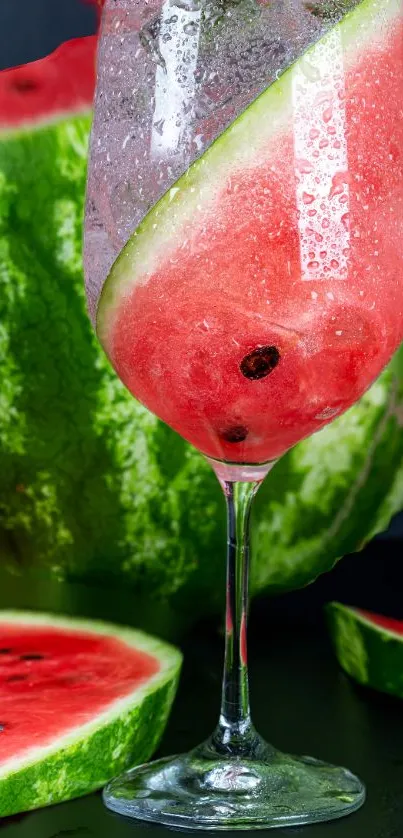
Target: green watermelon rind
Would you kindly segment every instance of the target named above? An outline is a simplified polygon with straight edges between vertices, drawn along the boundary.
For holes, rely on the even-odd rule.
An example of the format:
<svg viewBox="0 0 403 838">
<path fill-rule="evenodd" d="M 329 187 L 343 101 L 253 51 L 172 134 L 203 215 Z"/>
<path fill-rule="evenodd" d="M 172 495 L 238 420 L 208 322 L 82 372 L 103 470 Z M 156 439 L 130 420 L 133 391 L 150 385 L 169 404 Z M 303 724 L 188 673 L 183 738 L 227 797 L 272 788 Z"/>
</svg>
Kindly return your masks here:
<svg viewBox="0 0 403 838">
<path fill-rule="evenodd" d="M 292 105 L 292 86 L 295 75 L 308 59 L 314 59 L 317 52 L 328 39 L 338 32 L 344 49 L 345 63 L 357 49 L 364 50 L 366 37 L 373 39 L 375 33 L 385 31 L 387 20 L 392 20 L 400 10 L 400 0 L 363 0 L 339 21 L 335 26 L 304 53 L 274 82 L 256 98 L 167 191 L 143 219 L 114 263 L 103 286 L 98 303 L 96 319 L 97 334 L 108 356 L 110 337 L 121 303 L 138 281 L 145 281 L 179 246 L 180 241 L 187 238 L 186 225 L 191 229 L 201 210 L 210 205 L 210 213 L 219 196 L 221 186 L 231 172 L 253 165 L 265 155 L 265 148 L 288 122 L 287 115 Z"/>
<path fill-rule="evenodd" d="M 403 698 L 403 637 L 372 622 L 357 609 L 335 602 L 326 605 L 327 621 L 331 638 L 338 662 L 345 672 L 360 684 L 387 693 Z"/>
<path fill-rule="evenodd" d="M 129 645 L 155 656 L 161 663 L 160 671 L 128 696 L 113 703 L 109 709 L 96 716 L 94 720 L 74 729 L 48 746 L 32 749 L 19 758 L 6 762 L 0 769 L 0 817 L 8 816 L 85 795 L 103 786 L 112 778 L 131 766 L 147 761 L 157 747 L 163 733 L 177 688 L 182 659 L 181 652 L 168 644 L 139 631 L 98 621 L 81 620 L 23 612 L 5 611 L 0 613 L 0 624 L 14 622 L 28 627 L 45 626 L 73 631 L 85 631 L 114 637 Z"/>
<path fill-rule="evenodd" d="M 78 121 L 83 120 L 88 120 L 92 122 L 92 107 L 83 105 L 82 107 L 74 110 L 74 117 L 62 110 L 53 116 L 40 118 L 37 122 L 28 121 L 17 126 L 19 127 L 5 126 L 0 123 L 0 142 L 7 142 L 11 140 L 23 140 L 27 134 L 34 135 L 48 129 L 56 128 L 73 119 Z"/>
</svg>

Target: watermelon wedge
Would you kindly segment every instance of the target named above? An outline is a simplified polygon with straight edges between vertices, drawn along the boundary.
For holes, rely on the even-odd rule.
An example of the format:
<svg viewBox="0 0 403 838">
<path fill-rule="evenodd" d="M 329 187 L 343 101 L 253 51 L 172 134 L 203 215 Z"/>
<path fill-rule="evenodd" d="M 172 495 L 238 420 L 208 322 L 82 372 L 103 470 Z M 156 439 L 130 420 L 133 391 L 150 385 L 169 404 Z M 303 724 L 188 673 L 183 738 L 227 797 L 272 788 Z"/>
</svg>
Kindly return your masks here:
<svg viewBox="0 0 403 838">
<path fill-rule="evenodd" d="M 312 434 L 359 399 L 391 357 L 403 338 L 402 236 L 402 95 L 401 91 L 403 19 L 401 0 L 363 0 L 274 82 L 222 134 L 148 213 L 114 264 L 103 287 L 98 307 L 97 332 L 121 380 L 142 403 L 209 457 L 230 462 L 259 463 L 277 459 L 304 437 Z"/>
<path fill-rule="evenodd" d="M 326 609 L 330 634 L 337 658 L 342 668 L 359 683 L 403 698 L 403 621 L 386 617 L 360 609 L 333 602 L 328 605 Z"/>
<path fill-rule="evenodd" d="M 162 734 L 175 693 L 181 662 L 181 654 L 171 646 L 140 632 L 107 624 L 29 613 L 0 611 L 0 671 L 1 693 L 0 728 L 0 816 L 6 816 L 80 796 L 100 787 L 126 767 L 147 760 L 156 748 Z"/>
<path fill-rule="evenodd" d="M 47 121 L 54 121 L 66 114 L 79 114 L 90 110 L 92 106 L 95 80 L 96 35 L 83 38 L 73 39 L 63 44 L 47 57 L 0 73 L 0 129 L 3 133 L 7 128 L 13 129 L 34 123 L 37 126 Z"/>
</svg>

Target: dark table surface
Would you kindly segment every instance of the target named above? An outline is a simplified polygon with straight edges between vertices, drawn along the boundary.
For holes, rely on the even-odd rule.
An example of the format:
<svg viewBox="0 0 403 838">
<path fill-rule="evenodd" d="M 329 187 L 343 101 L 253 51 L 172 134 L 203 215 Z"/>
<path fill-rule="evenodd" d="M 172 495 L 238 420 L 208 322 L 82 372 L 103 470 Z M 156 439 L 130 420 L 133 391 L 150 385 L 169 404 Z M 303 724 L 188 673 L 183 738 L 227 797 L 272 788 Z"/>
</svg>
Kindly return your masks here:
<svg viewBox="0 0 403 838">
<path fill-rule="evenodd" d="M 276 746 L 286 751 L 313 755 L 332 762 L 346 765 L 367 783 L 368 799 L 363 809 L 348 818 L 328 824 L 285 830 L 276 830 L 275 835 L 300 833 L 309 838 L 403 838 L 403 704 L 397 700 L 358 688 L 338 669 L 321 625 L 275 631 L 260 614 L 252 626 L 251 655 L 252 702 L 256 726 Z M 216 633 L 209 630 L 188 639 L 184 648 L 186 662 L 177 701 L 160 750 L 162 755 L 188 749 L 210 733 L 216 720 L 220 687 L 221 652 Z M 121 819 L 105 810 L 98 794 L 2 822 L 1 838 L 127 838 L 142 835 L 152 838 L 168 834 L 164 828 Z"/>
</svg>

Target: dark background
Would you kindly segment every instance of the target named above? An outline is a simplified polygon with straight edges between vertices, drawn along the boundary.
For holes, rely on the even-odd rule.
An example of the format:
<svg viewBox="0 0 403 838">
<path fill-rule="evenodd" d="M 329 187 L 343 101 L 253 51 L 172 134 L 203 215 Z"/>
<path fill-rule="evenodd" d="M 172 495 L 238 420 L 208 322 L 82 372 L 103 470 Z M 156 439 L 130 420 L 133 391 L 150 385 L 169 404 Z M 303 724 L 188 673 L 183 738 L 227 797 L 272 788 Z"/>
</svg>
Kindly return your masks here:
<svg viewBox="0 0 403 838">
<path fill-rule="evenodd" d="M 377 539 L 361 553 L 344 559 L 333 572 L 322 577 L 312 586 L 304 591 L 278 598 L 270 607 L 271 615 L 277 620 L 280 616 L 291 622 L 305 620 L 309 622 L 320 620 L 321 604 L 330 599 L 337 599 L 403 618 L 403 559 L 403 515 L 395 518 L 388 533 Z M 0 0 L 0 69 L 31 61 L 44 56 L 57 47 L 62 41 L 75 37 L 92 34 L 96 28 L 96 9 L 81 0 Z M 267 612 L 266 604 L 263 599 L 255 608 L 255 612 Z"/>
</svg>

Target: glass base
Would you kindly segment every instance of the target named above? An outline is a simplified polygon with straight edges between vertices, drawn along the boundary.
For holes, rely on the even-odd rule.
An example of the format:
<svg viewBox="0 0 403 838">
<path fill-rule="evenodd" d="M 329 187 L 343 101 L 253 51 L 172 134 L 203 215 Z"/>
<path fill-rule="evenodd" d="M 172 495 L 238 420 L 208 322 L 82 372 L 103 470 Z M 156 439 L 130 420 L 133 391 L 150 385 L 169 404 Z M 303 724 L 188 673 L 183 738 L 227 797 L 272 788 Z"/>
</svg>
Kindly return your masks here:
<svg viewBox="0 0 403 838">
<path fill-rule="evenodd" d="M 330 765 L 308 757 L 297 758 L 278 752 L 261 741 L 261 746 L 252 758 L 218 755 L 211 740 L 185 755 L 166 758 L 135 768 L 110 783 L 104 791 L 104 802 L 108 808 L 122 815 L 182 829 L 222 830 L 227 829 L 257 829 L 294 826 L 332 820 L 352 813 L 362 805 L 365 799 L 365 788 L 358 778 L 346 769 Z"/>
</svg>

